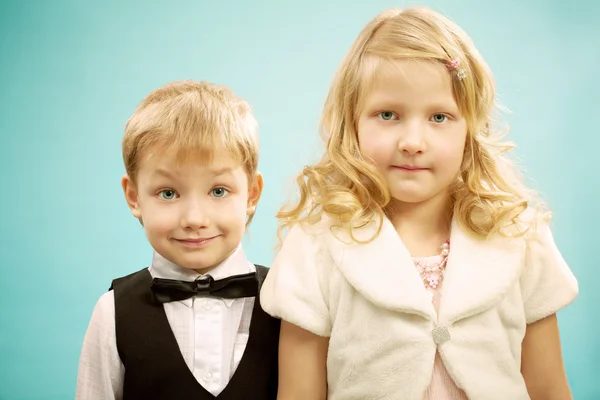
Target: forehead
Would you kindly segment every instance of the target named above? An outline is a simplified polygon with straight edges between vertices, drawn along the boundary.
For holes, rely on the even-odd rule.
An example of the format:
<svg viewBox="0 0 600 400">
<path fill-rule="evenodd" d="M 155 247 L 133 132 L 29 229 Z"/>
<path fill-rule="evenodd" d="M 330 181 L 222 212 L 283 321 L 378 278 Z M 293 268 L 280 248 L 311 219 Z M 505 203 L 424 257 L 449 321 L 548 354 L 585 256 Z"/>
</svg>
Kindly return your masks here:
<svg viewBox="0 0 600 400">
<path fill-rule="evenodd" d="M 145 173 L 149 175 L 155 174 L 159 171 L 175 173 L 180 176 L 187 174 L 194 174 L 198 173 L 216 175 L 232 174 L 243 167 L 241 160 L 229 151 L 220 148 L 210 151 L 182 151 L 181 149 L 173 148 L 155 147 L 148 150 L 142 159 L 139 170 L 140 175 Z"/>
<path fill-rule="evenodd" d="M 401 59 L 397 60 L 382 60 L 366 59 L 363 71 L 361 90 L 362 94 L 362 101 L 364 106 L 375 105 L 372 103 L 399 102 L 414 105 L 444 104 L 456 107 L 452 85 L 452 78 L 443 64 L 434 61 Z"/>
</svg>

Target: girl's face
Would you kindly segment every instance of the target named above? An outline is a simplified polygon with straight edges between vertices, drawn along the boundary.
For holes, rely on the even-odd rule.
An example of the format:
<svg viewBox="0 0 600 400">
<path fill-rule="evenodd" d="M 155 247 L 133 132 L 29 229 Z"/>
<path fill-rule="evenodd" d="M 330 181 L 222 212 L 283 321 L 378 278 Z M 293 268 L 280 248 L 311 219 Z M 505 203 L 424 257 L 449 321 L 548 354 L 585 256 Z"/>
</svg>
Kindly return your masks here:
<svg viewBox="0 0 600 400">
<path fill-rule="evenodd" d="M 443 64 L 425 61 L 398 60 L 387 62 L 382 66 L 369 90 L 357 123 L 359 146 L 364 158 L 374 163 L 386 180 L 392 197 L 399 203 L 416 203 L 427 202 L 435 198 L 448 195 L 450 186 L 454 183 L 460 171 L 467 134 L 467 125 L 453 96 L 451 75 Z"/>
</svg>

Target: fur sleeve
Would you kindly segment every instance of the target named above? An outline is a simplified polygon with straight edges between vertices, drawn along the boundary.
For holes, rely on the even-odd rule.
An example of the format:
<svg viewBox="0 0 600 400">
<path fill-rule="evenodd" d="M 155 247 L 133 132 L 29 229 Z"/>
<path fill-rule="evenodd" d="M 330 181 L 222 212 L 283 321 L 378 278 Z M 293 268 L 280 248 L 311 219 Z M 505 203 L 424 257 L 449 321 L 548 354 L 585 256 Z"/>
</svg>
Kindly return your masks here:
<svg viewBox="0 0 600 400">
<path fill-rule="evenodd" d="M 556 245 L 549 226 L 545 224 L 536 229 L 535 235 L 528 237 L 527 261 L 522 281 L 522 292 L 527 324 L 532 323 L 551 315 L 570 304 L 576 297 L 578 293 L 578 285 L 577 281 Z"/>
<path fill-rule="evenodd" d="M 281 248 L 276 256 L 261 290 L 261 306 L 268 314 L 291 323 L 320 336 L 329 336 L 331 331 L 331 320 L 327 300 L 328 262 L 325 253 L 321 248 L 319 236 L 310 233 L 300 225 L 294 225 L 285 238 Z"/>
</svg>

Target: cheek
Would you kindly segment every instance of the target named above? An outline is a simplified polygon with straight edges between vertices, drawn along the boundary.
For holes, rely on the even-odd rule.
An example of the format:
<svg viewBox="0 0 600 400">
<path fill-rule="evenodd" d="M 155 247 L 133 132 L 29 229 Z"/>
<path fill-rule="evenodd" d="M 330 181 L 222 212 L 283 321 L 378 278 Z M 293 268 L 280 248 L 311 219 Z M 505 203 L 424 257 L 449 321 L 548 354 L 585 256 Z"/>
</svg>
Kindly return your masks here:
<svg viewBox="0 0 600 400">
<path fill-rule="evenodd" d="M 174 207 L 161 207 L 153 206 L 151 207 L 146 207 L 142 208 L 142 218 L 144 222 L 144 226 L 147 231 L 155 232 L 168 231 L 172 229 L 173 225 L 177 223 L 177 214 Z"/>
<path fill-rule="evenodd" d="M 358 136 L 359 140 L 359 148 L 362 155 L 367 161 L 371 161 L 377 165 L 382 164 L 387 164 L 394 153 L 395 147 L 391 135 L 387 135 L 379 129 L 375 129 L 367 123 L 359 124 L 359 132 Z"/>
<path fill-rule="evenodd" d="M 218 212 L 218 216 L 220 223 L 223 227 L 225 229 L 232 231 L 244 231 L 246 220 L 247 196 L 240 196 L 230 199 L 227 203 L 222 205 L 220 212 Z"/>
<path fill-rule="evenodd" d="M 458 172 L 462 164 L 463 157 L 465 148 L 464 143 L 457 141 L 456 142 L 448 143 L 444 146 L 440 147 L 440 151 L 438 153 L 436 158 L 446 172 L 453 175 Z"/>
</svg>

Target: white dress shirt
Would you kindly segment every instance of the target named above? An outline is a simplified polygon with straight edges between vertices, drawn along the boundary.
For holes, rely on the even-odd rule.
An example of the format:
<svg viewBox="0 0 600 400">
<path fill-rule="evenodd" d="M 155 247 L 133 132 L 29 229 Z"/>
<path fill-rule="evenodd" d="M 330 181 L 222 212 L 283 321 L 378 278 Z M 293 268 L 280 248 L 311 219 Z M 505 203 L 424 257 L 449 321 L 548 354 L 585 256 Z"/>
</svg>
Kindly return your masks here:
<svg viewBox="0 0 600 400">
<path fill-rule="evenodd" d="M 216 397 L 225 388 L 240 362 L 248 340 L 250 323 L 255 298 L 229 299 L 194 297 L 189 299 L 164 304 L 165 313 L 187 366 L 201 385 Z M 125 369 L 119 356 L 116 344 L 114 293 L 110 291 L 101 296 L 93 312 L 89 326 L 84 339 L 80 360 L 76 392 L 76 400 L 98 400 L 121 399 Z M 208 273 L 216 280 L 234 275 L 255 272 L 255 266 L 248 262 L 240 246 L 231 256 Z M 156 253 L 149 271 L 152 277 L 193 281 L 201 275 L 192 270 L 179 267 Z"/>
</svg>

